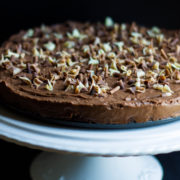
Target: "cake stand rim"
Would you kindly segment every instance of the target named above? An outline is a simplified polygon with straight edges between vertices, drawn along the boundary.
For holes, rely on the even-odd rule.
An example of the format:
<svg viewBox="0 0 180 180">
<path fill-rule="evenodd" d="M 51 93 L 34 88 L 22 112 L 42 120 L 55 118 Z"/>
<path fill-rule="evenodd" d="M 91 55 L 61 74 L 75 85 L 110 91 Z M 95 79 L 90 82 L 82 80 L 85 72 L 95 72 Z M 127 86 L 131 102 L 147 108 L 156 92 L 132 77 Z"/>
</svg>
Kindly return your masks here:
<svg viewBox="0 0 180 180">
<path fill-rule="evenodd" d="M 11 112 L 6 112 L 6 115 L 4 115 L 2 110 L 0 107 L 0 135 L 3 139 L 25 146 L 46 151 L 56 152 L 71 153 L 81 154 L 86 155 L 113 156 L 122 156 L 141 155 L 152 154 L 167 153 L 180 150 L 180 144 L 179 140 L 180 136 L 180 121 L 176 121 L 166 124 L 153 127 L 140 128 L 136 129 L 104 129 L 87 129 L 67 127 L 59 127 L 43 125 L 35 122 L 34 123 L 27 121 L 24 119 L 19 120 L 20 116 L 18 115 L 12 115 Z"/>
</svg>

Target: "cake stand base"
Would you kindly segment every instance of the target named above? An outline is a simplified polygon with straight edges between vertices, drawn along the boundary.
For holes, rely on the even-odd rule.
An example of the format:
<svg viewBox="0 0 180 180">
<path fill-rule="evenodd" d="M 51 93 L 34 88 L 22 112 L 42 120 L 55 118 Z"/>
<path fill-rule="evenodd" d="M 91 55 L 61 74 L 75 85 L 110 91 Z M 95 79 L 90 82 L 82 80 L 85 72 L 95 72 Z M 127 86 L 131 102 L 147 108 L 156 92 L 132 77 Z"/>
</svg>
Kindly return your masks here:
<svg viewBox="0 0 180 180">
<path fill-rule="evenodd" d="M 161 180 L 163 175 L 163 171 L 161 166 L 155 157 L 151 156 L 145 156 L 123 157 L 106 157 L 84 156 L 71 155 L 69 154 L 63 155 L 55 153 L 50 153 L 44 152 L 39 155 L 34 161 L 31 166 L 30 173 L 31 171 L 31 176 L 33 180 L 133 180 Z"/>
</svg>

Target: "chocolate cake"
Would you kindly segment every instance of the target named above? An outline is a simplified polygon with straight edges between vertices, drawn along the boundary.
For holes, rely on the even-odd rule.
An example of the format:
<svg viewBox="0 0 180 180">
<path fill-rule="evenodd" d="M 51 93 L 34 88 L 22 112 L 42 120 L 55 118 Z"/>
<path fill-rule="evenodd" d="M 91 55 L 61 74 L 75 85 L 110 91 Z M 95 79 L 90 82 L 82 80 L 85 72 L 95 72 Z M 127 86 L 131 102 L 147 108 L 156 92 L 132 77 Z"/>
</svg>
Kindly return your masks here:
<svg viewBox="0 0 180 180">
<path fill-rule="evenodd" d="M 106 17 L 105 23 L 91 23 L 67 22 L 63 24 L 48 26 L 43 25 L 39 28 L 35 28 L 24 31 L 10 37 L 10 39 L 2 44 L 0 50 L 0 97 L 1 101 L 20 110 L 31 114 L 38 117 L 70 121 L 107 124 L 125 124 L 133 122 L 141 122 L 154 121 L 171 117 L 180 116 L 180 31 L 166 30 L 155 27 L 148 28 L 134 24 L 123 24 L 115 23 L 110 17 Z"/>
</svg>

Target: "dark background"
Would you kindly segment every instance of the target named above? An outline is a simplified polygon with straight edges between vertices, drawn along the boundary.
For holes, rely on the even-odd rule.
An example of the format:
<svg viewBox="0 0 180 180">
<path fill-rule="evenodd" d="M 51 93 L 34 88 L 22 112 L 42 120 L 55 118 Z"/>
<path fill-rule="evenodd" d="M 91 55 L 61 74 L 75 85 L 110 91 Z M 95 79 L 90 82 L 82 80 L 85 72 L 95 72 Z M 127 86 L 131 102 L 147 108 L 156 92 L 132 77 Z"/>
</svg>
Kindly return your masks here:
<svg viewBox="0 0 180 180">
<path fill-rule="evenodd" d="M 127 22 L 129 23 L 135 21 L 139 24 L 149 26 L 155 25 L 163 28 L 174 29 L 180 29 L 180 10 L 178 2 L 172 1 L 146 1 L 110 0 L 106 1 L 98 0 L 86 0 L 82 1 L 76 0 L 60 0 L 57 2 L 52 0 L 46 1 L 30 0 L 32 1 L 11 1 L 3 0 L 0 4 L 0 42 L 2 42 L 8 38 L 11 34 L 16 33 L 22 29 L 27 29 L 32 27 L 39 26 L 43 23 L 48 25 L 63 22 L 68 20 L 83 21 L 103 21 L 106 16 L 111 16 L 116 22 Z M 0 180 L 5 174 L 6 180 L 12 179 L 25 180 L 29 180 L 29 166 L 35 156 L 41 152 L 39 151 L 26 148 L 0 140 L 0 151 L 1 167 Z M 162 163 L 165 173 L 164 180 L 180 180 L 180 152 L 176 152 L 157 156 Z"/>
<path fill-rule="evenodd" d="M 31 180 L 30 177 L 29 170 L 31 163 L 33 160 L 41 151 L 19 146 L 12 143 L 7 142 L 0 140 L 0 162 L 1 166 L 0 175 L 0 179 L 3 180 Z M 163 167 L 164 172 L 164 176 L 163 180 L 179 180 L 180 178 L 180 152 L 172 152 L 174 153 L 165 154 L 161 154 L 157 156 L 156 156 L 159 160 L 161 164 Z"/>
<path fill-rule="evenodd" d="M 120 22 L 130 22 L 135 21 L 140 24 L 148 26 L 157 25 L 157 26 L 172 29 L 176 28 L 180 28 L 180 16 L 179 14 L 180 10 L 178 2 L 174 1 L 170 1 L 148 0 L 140 1 L 136 0 L 132 1 L 126 0 L 75 0 L 58 0 L 57 2 L 53 0 L 43 1 L 44 0 L 19 1 L 15 1 L 3 0 L 0 5 L 0 26 L 1 40 L 5 40 L 8 36 L 19 31 L 21 29 L 26 29 L 32 27 L 41 25 L 43 23 L 47 24 L 51 24 L 63 22 L 68 20 L 89 21 L 104 21 L 105 16 L 111 16 L 115 21 Z"/>
</svg>

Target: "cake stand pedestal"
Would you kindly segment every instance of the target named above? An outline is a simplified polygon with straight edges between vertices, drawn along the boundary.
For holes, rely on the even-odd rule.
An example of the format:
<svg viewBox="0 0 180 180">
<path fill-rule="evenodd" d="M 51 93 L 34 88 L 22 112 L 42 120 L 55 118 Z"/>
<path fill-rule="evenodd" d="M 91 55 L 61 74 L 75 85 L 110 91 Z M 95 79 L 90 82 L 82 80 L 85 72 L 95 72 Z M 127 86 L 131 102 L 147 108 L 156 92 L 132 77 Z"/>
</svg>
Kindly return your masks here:
<svg viewBox="0 0 180 180">
<path fill-rule="evenodd" d="M 47 152 L 40 154 L 34 161 L 30 169 L 32 178 L 34 180 L 111 180 L 158 180 L 162 179 L 162 168 L 156 159 L 150 155 L 162 153 L 167 153 L 180 150 L 180 121 L 176 121 L 162 125 L 151 127 L 131 129 L 93 129 L 81 128 L 63 127 L 41 123 L 37 123 L 37 122 L 22 116 L 9 112 L 1 107 L 0 108 L 0 135 L 3 139 L 33 148 L 40 149 Z"/>
<path fill-rule="evenodd" d="M 60 155 L 53 153 L 43 153 L 36 158 L 36 160 L 32 163 L 31 170 L 31 175 L 34 180 L 158 180 L 162 179 L 163 172 L 161 167 L 158 161 L 152 156 L 123 157 L 94 157 L 67 155 Z"/>
</svg>

